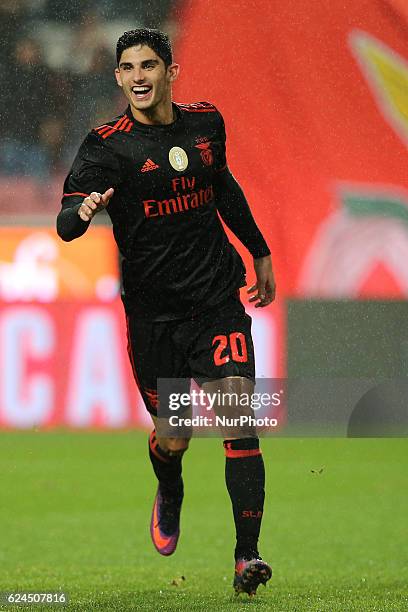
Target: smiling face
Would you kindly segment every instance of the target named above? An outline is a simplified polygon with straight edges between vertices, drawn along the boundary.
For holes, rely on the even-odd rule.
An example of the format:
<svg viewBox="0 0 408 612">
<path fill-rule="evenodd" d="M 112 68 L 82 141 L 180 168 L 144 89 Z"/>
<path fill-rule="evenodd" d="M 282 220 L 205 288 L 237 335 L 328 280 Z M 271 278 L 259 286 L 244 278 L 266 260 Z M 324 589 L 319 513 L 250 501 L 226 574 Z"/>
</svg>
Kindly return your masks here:
<svg viewBox="0 0 408 612">
<path fill-rule="evenodd" d="M 178 76 L 179 66 L 173 63 L 166 68 L 163 60 L 149 47 L 145 45 L 135 45 L 124 50 L 119 61 L 119 67 L 115 70 L 116 80 L 130 104 L 133 114 L 137 120 L 147 123 L 157 120 L 161 122 L 166 122 L 167 116 L 172 117 L 171 93 L 171 84 Z"/>
</svg>

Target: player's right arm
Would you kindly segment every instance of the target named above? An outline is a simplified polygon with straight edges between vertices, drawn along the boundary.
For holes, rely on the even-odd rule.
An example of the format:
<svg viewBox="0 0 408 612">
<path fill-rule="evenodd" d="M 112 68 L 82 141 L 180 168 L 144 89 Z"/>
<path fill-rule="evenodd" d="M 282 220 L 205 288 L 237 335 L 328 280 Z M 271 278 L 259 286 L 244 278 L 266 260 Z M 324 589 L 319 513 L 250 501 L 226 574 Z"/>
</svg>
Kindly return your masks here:
<svg viewBox="0 0 408 612">
<path fill-rule="evenodd" d="M 120 183 L 120 168 L 117 158 L 108 146 L 103 142 L 98 134 L 91 132 L 81 146 L 64 184 L 64 191 L 61 210 L 57 218 L 57 233 L 65 241 L 70 241 L 84 234 L 95 214 L 108 206 L 115 193 L 115 189 Z"/>
</svg>

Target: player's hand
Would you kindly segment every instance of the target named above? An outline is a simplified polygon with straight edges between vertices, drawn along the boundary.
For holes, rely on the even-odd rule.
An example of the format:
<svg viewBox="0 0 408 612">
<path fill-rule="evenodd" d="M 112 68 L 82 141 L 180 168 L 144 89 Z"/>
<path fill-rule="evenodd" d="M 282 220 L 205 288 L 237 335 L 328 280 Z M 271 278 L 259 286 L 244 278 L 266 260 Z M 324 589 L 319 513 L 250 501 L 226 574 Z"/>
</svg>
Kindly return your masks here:
<svg viewBox="0 0 408 612">
<path fill-rule="evenodd" d="M 78 214 L 83 221 L 90 221 L 96 213 L 104 209 L 105 209 L 114 193 L 114 188 L 110 188 L 103 194 L 96 192 L 92 192 L 89 196 L 85 198 L 80 207 L 78 211 Z"/>
<path fill-rule="evenodd" d="M 268 306 L 275 299 L 276 287 L 272 266 L 271 256 L 270 255 L 258 259 L 254 259 L 254 268 L 257 280 L 257 282 L 247 290 L 247 294 L 255 293 L 249 300 L 249 302 L 255 302 L 255 308 Z"/>
</svg>

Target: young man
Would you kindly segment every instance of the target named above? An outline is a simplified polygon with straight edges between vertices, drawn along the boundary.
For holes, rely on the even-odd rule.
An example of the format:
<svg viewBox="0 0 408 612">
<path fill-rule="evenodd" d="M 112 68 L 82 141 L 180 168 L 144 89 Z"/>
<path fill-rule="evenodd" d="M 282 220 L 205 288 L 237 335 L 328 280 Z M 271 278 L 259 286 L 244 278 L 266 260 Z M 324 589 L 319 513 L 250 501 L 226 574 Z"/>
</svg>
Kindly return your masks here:
<svg viewBox="0 0 408 612">
<path fill-rule="evenodd" d="M 159 483 L 151 520 L 151 536 L 156 549 L 163 555 L 172 555 L 178 542 L 180 513 L 183 496 L 182 457 L 188 446 L 189 436 L 160 436 L 157 382 L 159 378 L 209 380 L 203 388 L 252 393 L 255 375 L 250 319 L 239 299 L 238 289 L 245 285 L 245 271 L 241 258 L 227 239 L 218 214 L 252 254 L 257 281 L 248 291 L 256 307 L 265 307 L 274 300 L 275 286 L 269 249 L 253 219 L 244 195 L 226 165 L 224 124 L 220 112 L 210 103 L 176 104 L 172 102 L 172 84 L 178 76 L 179 66 L 173 62 L 171 46 L 166 34 L 154 30 L 140 29 L 124 33 L 117 43 L 116 81 L 130 104 L 122 115 L 90 132 L 81 146 L 65 183 L 61 209 L 57 221 L 58 234 L 66 241 L 82 236 L 96 212 L 106 208 L 112 221 L 114 235 L 122 256 L 123 300 L 127 317 L 129 353 L 136 382 L 155 426 L 149 441 L 149 456 Z M 254 432 L 232 435 L 223 432 L 226 458 L 226 484 L 231 498 L 236 529 L 234 589 L 251 595 L 271 577 L 271 567 L 260 558 L 257 545 L 264 503 L 264 466 L 258 438 Z"/>
</svg>

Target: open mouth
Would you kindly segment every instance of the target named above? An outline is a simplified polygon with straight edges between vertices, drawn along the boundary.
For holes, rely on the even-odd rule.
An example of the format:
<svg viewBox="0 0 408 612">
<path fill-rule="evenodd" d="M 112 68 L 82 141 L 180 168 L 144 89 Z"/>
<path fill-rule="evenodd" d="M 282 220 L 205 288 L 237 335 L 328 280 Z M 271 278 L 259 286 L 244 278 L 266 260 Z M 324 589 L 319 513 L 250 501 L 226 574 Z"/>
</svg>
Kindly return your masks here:
<svg viewBox="0 0 408 612">
<path fill-rule="evenodd" d="M 153 87 L 149 85 L 146 85 L 142 86 L 136 86 L 132 87 L 132 92 L 135 96 L 137 100 L 141 101 L 147 99 L 151 94 L 152 88 Z"/>
</svg>

